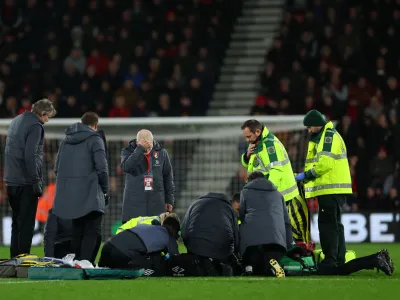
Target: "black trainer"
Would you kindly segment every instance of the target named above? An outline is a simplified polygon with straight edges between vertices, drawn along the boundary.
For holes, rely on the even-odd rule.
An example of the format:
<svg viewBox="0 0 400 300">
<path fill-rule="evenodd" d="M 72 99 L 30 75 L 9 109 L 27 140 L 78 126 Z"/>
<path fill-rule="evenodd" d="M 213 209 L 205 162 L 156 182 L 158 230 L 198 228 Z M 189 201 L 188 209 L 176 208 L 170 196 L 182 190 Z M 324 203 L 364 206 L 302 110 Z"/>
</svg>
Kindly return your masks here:
<svg viewBox="0 0 400 300">
<path fill-rule="evenodd" d="M 391 258 L 390 257 L 389 253 L 387 249 L 384 249 L 380 251 L 384 257 L 385 257 L 388 264 L 391 269 L 391 270 L 393 274 L 395 267 L 393 262 Z"/>
<path fill-rule="evenodd" d="M 377 253 L 377 269 L 379 273 L 379 270 L 383 271 L 386 275 L 390 276 L 393 274 L 394 270 L 394 265 L 391 259 L 387 250 L 388 249 L 383 249 Z"/>
</svg>

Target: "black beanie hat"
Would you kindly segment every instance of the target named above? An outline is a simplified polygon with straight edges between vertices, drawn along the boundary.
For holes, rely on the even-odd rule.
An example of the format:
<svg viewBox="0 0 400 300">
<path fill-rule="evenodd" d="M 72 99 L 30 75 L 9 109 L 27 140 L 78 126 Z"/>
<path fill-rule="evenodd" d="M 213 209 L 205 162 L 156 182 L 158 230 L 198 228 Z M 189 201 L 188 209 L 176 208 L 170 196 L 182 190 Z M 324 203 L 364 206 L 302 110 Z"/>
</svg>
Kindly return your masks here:
<svg viewBox="0 0 400 300">
<path fill-rule="evenodd" d="M 326 124 L 326 120 L 322 114 L 319 111 L 315 110 L 310 110 L 305 116 L 303 120 L 303 125 L 307 127 L 314 126 L 323 126 Z"/>
</svg>

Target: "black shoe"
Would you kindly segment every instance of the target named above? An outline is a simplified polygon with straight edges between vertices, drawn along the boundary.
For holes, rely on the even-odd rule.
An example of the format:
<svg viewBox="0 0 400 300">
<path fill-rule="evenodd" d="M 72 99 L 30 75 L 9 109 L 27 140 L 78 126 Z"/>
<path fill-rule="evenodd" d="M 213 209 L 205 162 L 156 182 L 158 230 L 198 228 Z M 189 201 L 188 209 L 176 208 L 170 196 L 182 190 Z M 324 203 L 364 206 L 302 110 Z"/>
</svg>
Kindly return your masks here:
<svg viewBox="0 0 400 300">
<path fill-rule="evenodd" d="M 386 275 L 390 276 L 393 274 L 394 270 L 394 265 L 391 259 L 387 250 L 388 249 L 383 249 L 377 253 L 377 269 L 379 273 L 379 270 L 383 271 Z"/>
</svg>

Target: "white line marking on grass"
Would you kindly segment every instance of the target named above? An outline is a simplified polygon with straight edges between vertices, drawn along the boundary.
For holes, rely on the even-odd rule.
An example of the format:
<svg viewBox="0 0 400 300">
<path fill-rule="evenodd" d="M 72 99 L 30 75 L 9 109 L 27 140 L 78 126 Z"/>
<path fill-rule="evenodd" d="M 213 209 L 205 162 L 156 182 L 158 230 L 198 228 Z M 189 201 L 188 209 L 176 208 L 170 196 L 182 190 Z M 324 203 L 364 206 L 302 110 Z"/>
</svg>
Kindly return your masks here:
<svg viewBox="0 0 400 300">
<path fill-rule="evenodd" d="M 284 278 L 264 277 L 151 277 L 147 277 L 136 278 L 139 280 L 178 281 L 192 281 L 196 282 L 209 281 L 219 282 L 224 281 L 229 282 L 240 281 L 247 282 L 268 281 L 272 281 L 277 280 L 282 281 L 286 280 L 293 281 L 356 281 L 372 281 L 381 280 L 400 281 L 399 277 L 386 277 L 381 276 L 377 277 L 361 277 L 346 276 L 342 277 L 288 277 Z M 17 284 L 25 284 L 57 282 L 68 282 L 83 281 L 81 280 L 31 280 L 1 281 L 0 279 L 0 285 Z M 96 281 L 95 279 L 90 281 Z M 125 281 L 130 281 L 128 280 L 122 280 Z"/>
<path fill-rule="evenodd" d="M 25 281 L 21 280 L 17 280 L 15 281 L 0 281 L 0 285 L 3 284 L 27 284 L 36 283 L 40 283 L 47 282 L 45 283 L 52 282 L 58 282 L 62 280 L 31 280 Z"/>
<path fill-rule="evenodd" d="M 392 278 L 384 276 L 374 277 L 355 277 L 351 276 L 337 277 L 296 277 L 293 276 L 284 278 L 266 277 L 166 277 L 162 278 L 158 277 L 146 277 L 148 278 L 141 277 L 137 279 L 142 280 L 155 280 L 178 281 L 195 281 L 199 282 L 204 281 L 216 281 L 214 282 L 223 281 L 249 281 L 247 282 L 256 281 L 266 281 L 279 280 L 302 281 L 349 281 L 347 280 L 356 281 L 364 281 L 379 280 L 383 279 L 399 281 L 400 278 L 396 277 L 392 277 Z"/>
</svg>

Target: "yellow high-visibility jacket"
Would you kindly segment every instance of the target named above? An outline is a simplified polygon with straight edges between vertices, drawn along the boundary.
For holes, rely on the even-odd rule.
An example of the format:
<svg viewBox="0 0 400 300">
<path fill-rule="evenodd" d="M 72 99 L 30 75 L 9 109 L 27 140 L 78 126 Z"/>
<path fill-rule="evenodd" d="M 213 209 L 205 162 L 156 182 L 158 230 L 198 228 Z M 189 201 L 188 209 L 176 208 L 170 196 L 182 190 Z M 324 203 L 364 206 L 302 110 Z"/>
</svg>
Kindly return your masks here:
<svg viewBox="0 0 400 300">
<path fill-rule="evenodd" d="M 292 168 L 286 149 L 276 136 L 275 136 L 264 126 L 261 138 L 257 145 L 253 154 L 247 159 L 246 153 L 243 154 L 241 160 L 243 166 L 246 167 L 248 172 L 259 171 L 263 172 L 266 178 L 272 182 L 276 186 L 278 191 L 283 195 L 285 201 L 289 201 L 299 195 L 297 184 L 295 180 Z"/>
<path fill-rule="evenodd" d="M 304 189 L 306 198 L 311 198 L 323 195 L 338 194 L 352 194 L 352 183 L 347 155 L 347 151 L 346 146 L 341 136 L 334 128 L 332 121 L 325 125 L 320 134 L 315 135 L 309 142 L 305 165 L 305 180 Z"/>
<path fill-rule="evenodd" d="M 118 228 L 117 232 L 115 233 L 117 234 L 123 231 L 137 226 L 138 225 L 142 224 L 143 225 L 152 225 L 152 222 L 155 220 L 159 222 L 160 222 L 160 217 L 158 216 L 150 216 L 146 217 L 139 217 L 130 219 L 130 220 Z"/>
</svg>

